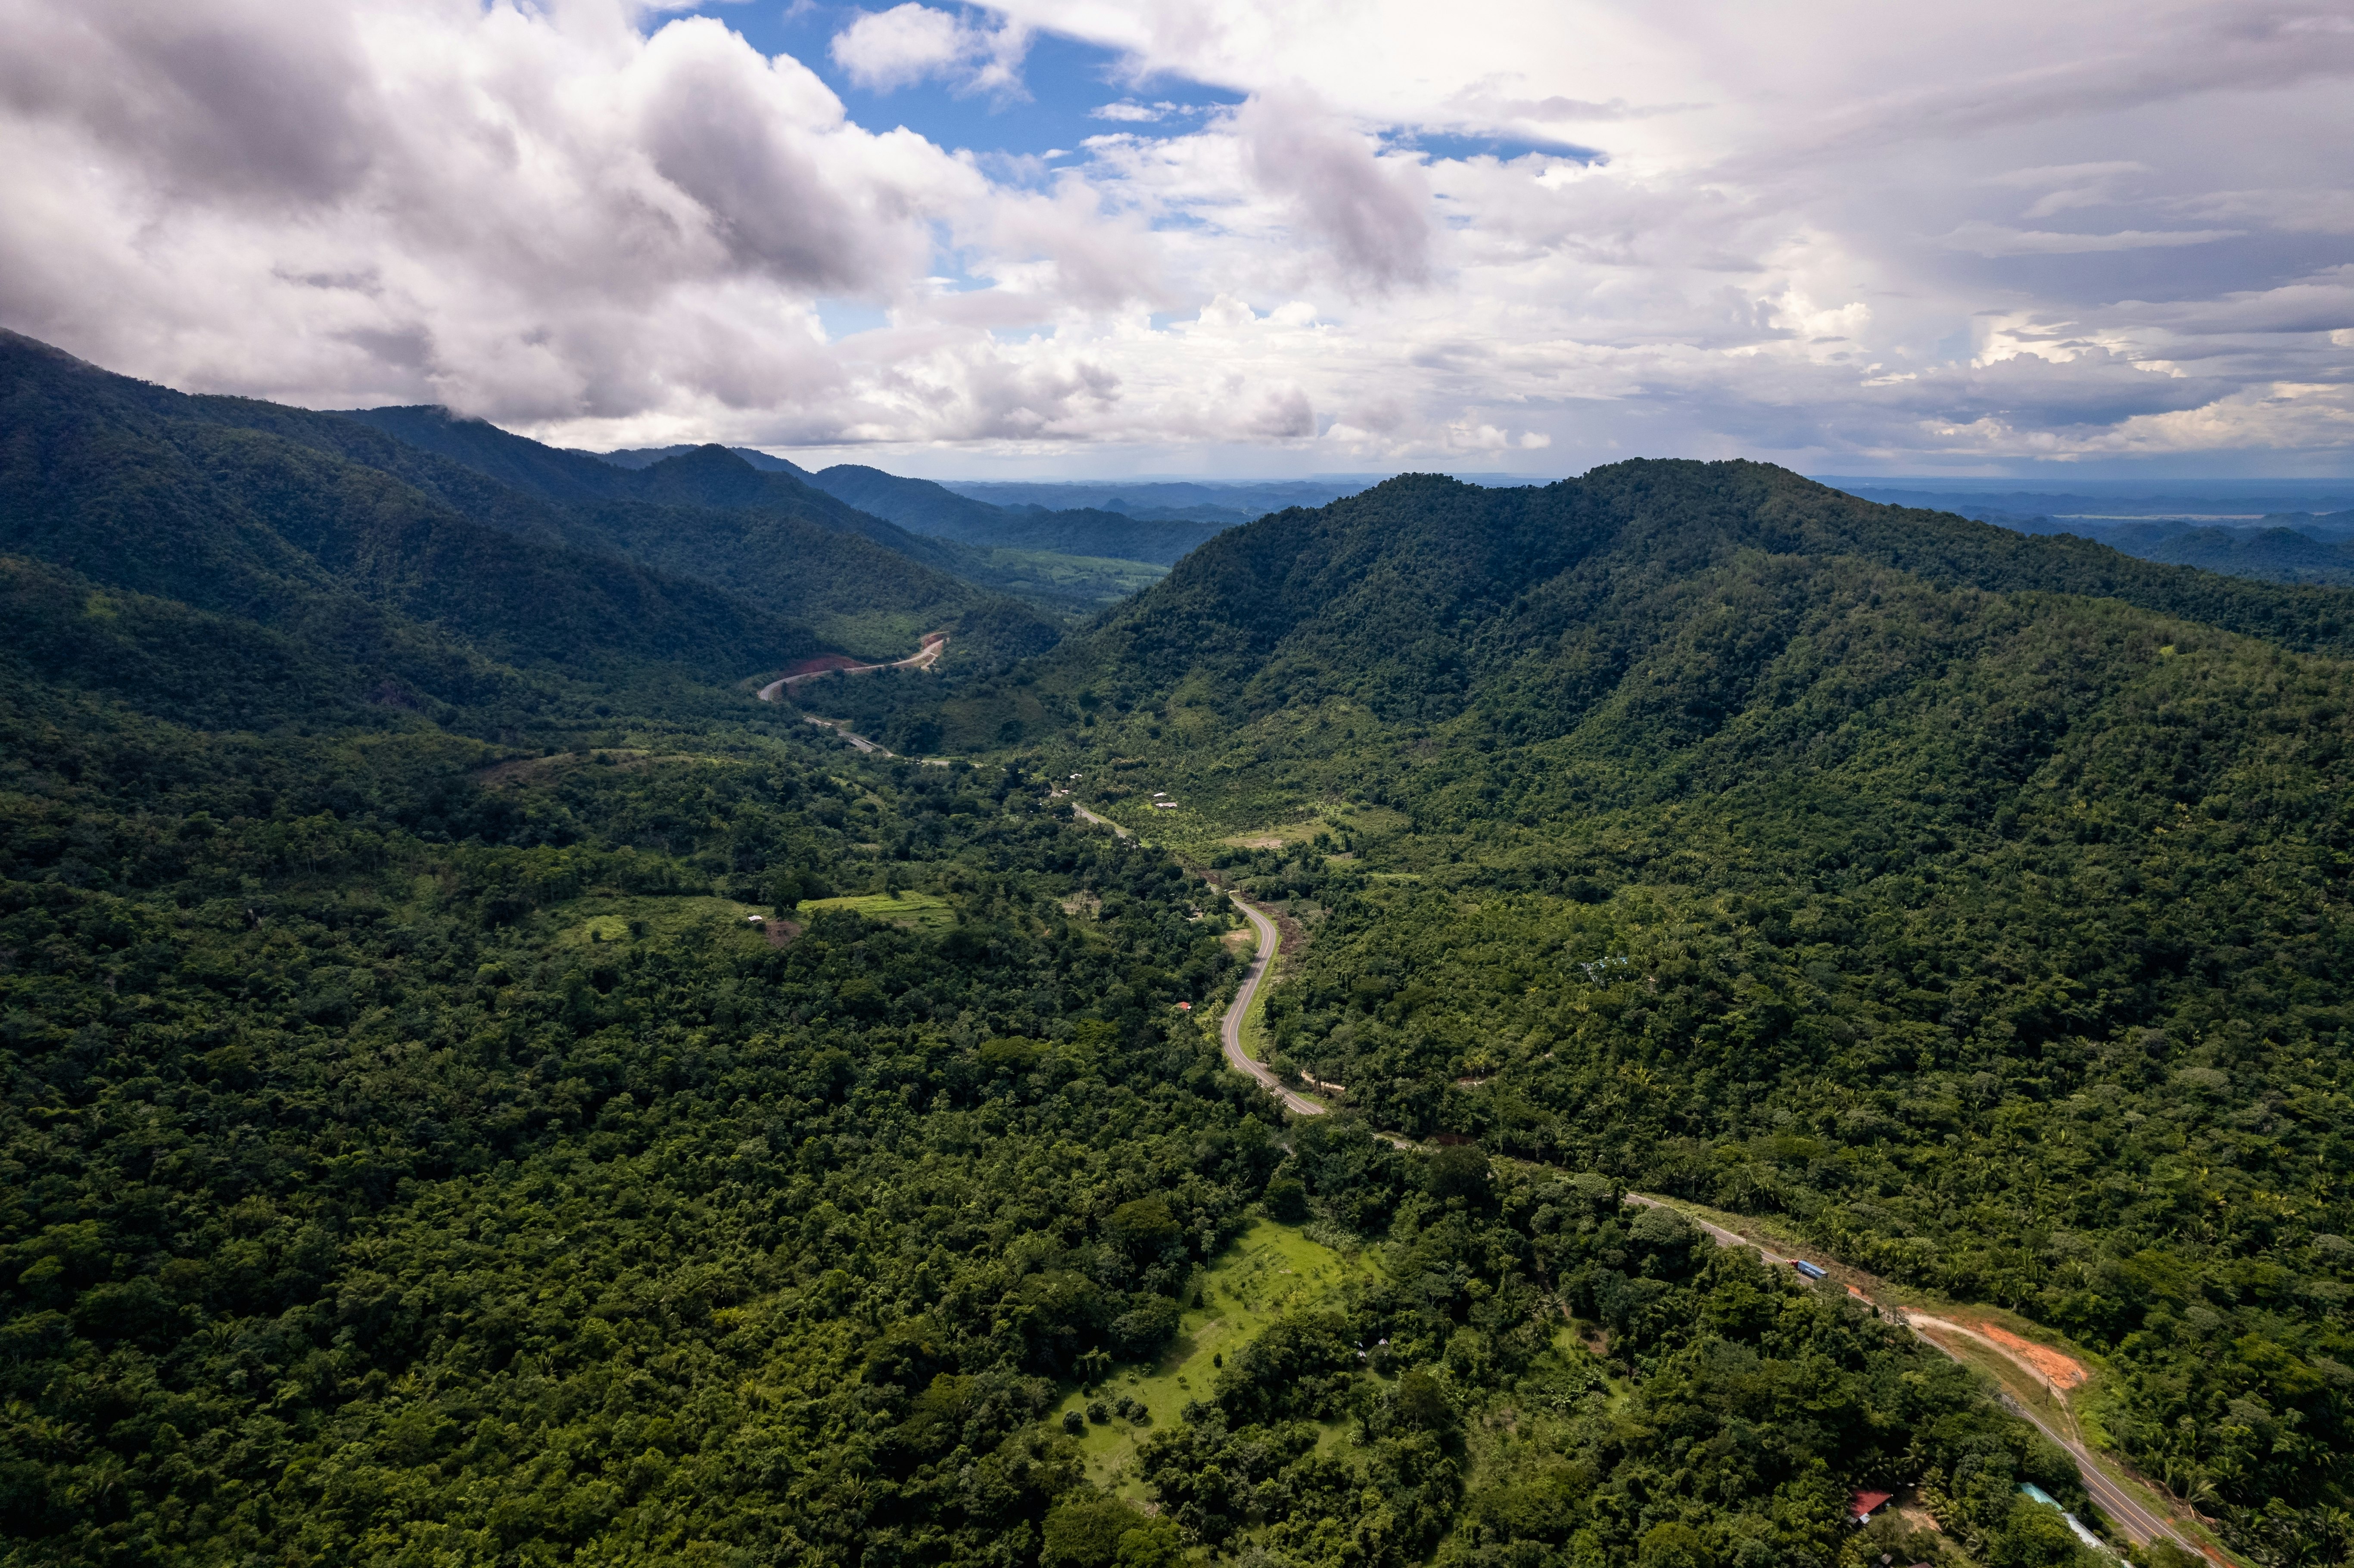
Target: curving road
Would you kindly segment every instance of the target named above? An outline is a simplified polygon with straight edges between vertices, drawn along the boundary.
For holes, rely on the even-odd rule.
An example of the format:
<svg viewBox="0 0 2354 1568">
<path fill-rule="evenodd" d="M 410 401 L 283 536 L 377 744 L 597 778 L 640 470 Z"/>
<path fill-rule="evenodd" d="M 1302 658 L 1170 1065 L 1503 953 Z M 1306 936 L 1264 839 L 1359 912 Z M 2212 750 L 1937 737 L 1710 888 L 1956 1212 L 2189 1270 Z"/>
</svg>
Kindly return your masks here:
<svg viewBox="0 0 2354 1568">
<path fill-rule="evenodd" d="M 1326 1114 L 1327 1107 L 1286 1086 L 1270 1068 L 1249 1056 L 1242 1044 L 1242 1025 L 1253 998 L 1268 973 L 1278 947 L 1278 934 L 1272 921 L 1230 890 L 1226 895 L 1245 916 L 1258 938 L 1255 957 L 1222 1021 L 1221 1031 L 1222 1054 L 1234 1068 L 1254 1078 L 1294 1115 L 1311 1116 Z M 1077 819 L 1109 829 L 1122 840 L 1133 840 L 1132 832 L 1074 802 L 1072 809 Z"/>
<path fill-rule="evenodd" d="M 1224 1055 L 1235 1069 L 1252 1076 L 1278 1098 L 1287 1109 L 1296 1115 L 1311 1116 L 1325 1114 L 1326 1107 L 1285 1086 L 1270 1067 L 1249 1057 L 1242 1044 L 1242 1027 L 1249 1006 L 1270 967 L 1278 947 L 1278 930 L 1271 920 L 1230 891 L 1228 896 L 1247 919 L 1259 938 L 1255 958 L 1222 1022 L 1221 1035 Z"/>
<path fill-rule="evenodd" d="M 832 674 L 850 675 L 890 669 L 928 669 L 944 653 L 950 637 L 946 631 L 934 631 L 925 635 L 917 652 L 899 661 L 841 667 L 784 677 L 761 688 L 758 694 L 761 701 L 777 702 L 786 689 Z"/>
<path fill-rule="evenodd" d="M 2126 1535 L 2145 1544 L 2163 1538 L 2214 1563 L 2229 1563 L 2212 1548 L 2194 1539 L 2111 1478 L 2076 1436 L 2057 1429 L 2032 1410 L 2003 1392 L 2003 1403 L 2035 1425 L 2074 1459 L 2086 1490 L 2105 1517 Z M 1228 896 L 1247 919 L 1258 938 L 1256 956 L 1221 1023 L 1223 1054 L 1235 1070 L 1247 1074 L 1278 1097 L 1287 1110 L 1302 1117 L 1326 1114 L 1326 1107 L 1285 1086 L 1270 1068 L 1248 1056 L 1242 1044 L 1242 1026 L 1250 1003 L 1267 973 L 1278 948 L 1279 935 L 1271 920 L 1231 891 Z M 1962 1325 L 1899 1311 L 1896 1319 L 1925 1342 L 1958 1361 L 1962 1357 L 1935 1338 L 1929 1330 L 1951 1331 L 1982 1341 L 2017 1362 L 2011 1351 Z M 1689 1214 L 1685 1215 L 1720 1245 L 1752 1248 L 1771 1266 L 1793 1261 L 1754 1239 Z M 1128 839 L 1129 832 L 1075 803 L 1075 814 Z M 1626 1202 L 1641 1206 L 1670 1206 L 1658 1197 L 1629 1192 Z M 1404 1138 L 1384 1133 L 1377 1135 L 1403 1149 L 1416 1147 Z"/>
<path fill-rule="evenodd" d="M 2145 1545 L 2162 1538 L 2210 1561 L 2227 1562 L 2205 1544 L 2191 1538 L 2112 1479 L 2078 1436 L 2059 1429 L 2006 1391 L 1997 1391 L 2004 1405 L 2034 1425 L 2074 1460 L 2087 1492 L 2107 1520 L 2126 1535 Z M 1919 1339 L 1957 1361 L 1964 1359 L 1927 1330 L 1934 1330 L 1965 1336 L 2006 1357 L 2051 1387 L 2041 1372 L 2001 1344 L 1967 1326 L 1901 1309 L 1895 1316 Z M 1685 1217 L 1722 1245 L 1751 1248 L 1759 1253 L 1767 1265 L 1785 1265 L 1792 1261 L 1752 1239 L 1685 1213 Z M 1627 1202 L 1644 1207 L 1674 1207 L 1651 1195 L 1628 1192 Z"/>
</svg>

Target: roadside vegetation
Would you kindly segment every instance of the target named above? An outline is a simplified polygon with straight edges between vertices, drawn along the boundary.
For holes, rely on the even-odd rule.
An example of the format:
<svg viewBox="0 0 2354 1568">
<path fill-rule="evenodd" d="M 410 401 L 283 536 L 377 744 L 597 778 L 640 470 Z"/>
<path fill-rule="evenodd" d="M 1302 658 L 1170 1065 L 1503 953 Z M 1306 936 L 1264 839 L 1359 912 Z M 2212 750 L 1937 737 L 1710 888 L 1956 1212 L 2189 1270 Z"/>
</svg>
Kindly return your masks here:
<svg viewBox="0 0 2354 1568">
<path fill-rule="evenodd" d="M 876 687 L 872 726 L 927 726 L 1077 783 L 1090 807 L 1214 870 L 1308 935 L 1265 1004 L 1273 1063 L 1348 1089 L 1341 1107 L 1410 1138 L 1447 1136 L 1786 1224 L 1814 1245 L 1888 1278 L 2020 1312 L 2104 1358 L 2099 1436 L 2263 1563 L 2332 1560 L 2349 1551 L 2354 1212 L 2347 1204 L 2349 782 L 2354 594 L 2232 580 L 1843 497 L 1755 464 L 1625 463 L 1547 490 L 1498 492 L 1406 478 L 1315 513 L 1282 514 L 1220 536 L 1093 632 L 939 703 L 897 707 Z"/>
<path fill-rule="evenodd" d="M 2062 1335 L 2092 1371 L 2076 1427 L 2211 1518 L 2235 1553 L 2270 1568 L 2344 1560 L 2349 1540 L 2346 1010 L 2350 595 L 2232 581 L 1847 500 L 1756 465 L 1624 464 L 1547 491 L 1486 492 L 1424 477 L 1225 531 L 1080 633 L 921 562 L 966 558 L 713 448 L 625 472 L 421 411 L 390 411 L 462 461 L 346 418 L 146 388 L 1 338 L 0 602 L 0 1554 L 10 1565 L 683 1562 L 1293 1568 L 1861 1568 L 1885 1561 L 2092 1568 L 2052 1499 L 2105 1526 L 2069 1458 L 1978 1377 L 1830 1280 L 1810 1286 L 1628 1190 L 1749 1218 L 2039 1348 Z M 1273 1065 L 1328 1086 L 1336 1114 L 1288 1120 L 1203 1026 L 1245 961 L 1204 873 L 1273 911 L 1288 952 L 1263 1013 Z M 812 627 L 943 628 L 940 668 L 813 683 L 848 730 L 946 767 L 868 752 L 755 690 L 845 640 Z M 1852 1526 L 1856 1492 L 1899 1493 L 1890 1520 Z"/>
</svg>

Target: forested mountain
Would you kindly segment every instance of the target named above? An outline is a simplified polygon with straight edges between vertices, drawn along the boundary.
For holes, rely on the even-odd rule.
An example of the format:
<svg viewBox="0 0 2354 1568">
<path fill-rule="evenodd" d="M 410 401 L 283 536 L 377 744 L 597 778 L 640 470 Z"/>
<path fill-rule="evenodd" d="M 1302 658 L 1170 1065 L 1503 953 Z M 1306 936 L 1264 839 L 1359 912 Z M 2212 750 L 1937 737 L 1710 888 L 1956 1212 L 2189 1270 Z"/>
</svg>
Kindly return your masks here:
<svg viewBox="0 0 2354 1568">
<path fill-rule="evenodd" d="M 631 471 L 425 408 L 328 415 L 241 398 L 190 397 L 107 374 L 22 337 L 0 341 L 10 416 L 5 547 L 55 560 L 106 582 L 265 620 L 327 588 L 441 625 L 504 662 L 528 664 L 599 655 L 683 661 L 703 674 L 753 675 L 835 647 L 871 658 L 901 656 L 932 629 L 954 631 L 955 660 L 986 668 L 1052 645 L 1061 620 L 960 575 L 972 554 L 912 534 L 713 446 Z M 981 573 L 1022 584 L 1035 576 L 981 564 Z"/>
<path fill-rule="evenodd" d="M 995 665 L 1052 643 L 1064 619 L 1092 612 L 1132 589 L 1139 574 L 1091 560 L 1042 563 L 1006 551 L 1034 548 L 1018 541 L 959 543 L 907 529 L 830 494 L 801 469 L 758 451 L 714 445 L 597 454 L 551 448 L 436 407 L 350 410 L 345 417 L 562 508 L 567 524 L 601 547 L 726 585 L 759 585 L 750 591 L 784 595 L 771 601 L 875 657 L 898 653 L 936 625 L 961 630 L 953 662 Z M 1028 615 L 1010 597 L 1047 613 Z M 852 535 L 877 548 L 861 552 Z"/>
<path fill-rule="evenodd" d="M 1217 536 L 1149 592 L 1023 672 L 1022 682 L 935 705 L 929 688 L 879 682 L 863 692 L 868 723 L 940 726 L 952 745 L 988 746 L 1007 725 L 1178 760 L 1198 774 L 1218 757 L 1258 789 L 1272 776 L 1241 758 L 1295 749 L 1320 756 L 1344 750 L 1346 723 L 1300 736 L 1264 727 L 1271 715 L 1341 701 L 1383 726 L 1445 723 L 1489 730 L 1488 743 L 1564 736 L 1592 714 L 1649 650 L 1666 646 L 1711 574 L 1755 568 L 1758 561 L 1829 561 L 1899 572 L 1934 589 L 2108 598 L 2310 652 L 2354 649 L 2354 596 L 2325 588 L 2279 588 L 2142 562 L 2075 536 L 2031 537 L 1953 516 L 1866 503 L 1766 465 L 1636 461 L 1544 488 L 1487 490 L 1436 476 L 1406 476 L 1317 511 L 1292 510 Z M 1738 663 L 1709 671 L 1719 689 L 1671 729 L 1703 734 L 1720 725 L 1790 634 L 1787 617 L 1766 630 L 1728 621 L 1745 637 Z M 1124 722 L 1103 738 L 1085 734 L 1116 715 Z"/>
<path fill-rule="evenodd" d="M 468 520 L 388 475 L 257 429 L 178 418 L 167 394 L 61 413 L 56 380 L 12 378 L 12 536 L 74 555 L 123 536 L 164 556 L 143 580 L 223 608 L 140 593 L 41 561 L 0 562 L 0 1541 L 13 1563 L 410 1562 L 424 1554 L 562 1563 L 654 1556 L 812 1563 L 1176 1564 L 1189 1554 L 1303 1563 L 1598 1560 L 1788 1562 L 1909 1539 L 1844 1525 L 1849 1489 L 1925 1467 L 1951 1537 L 2000 1561 L 2069 1557 L 2057 1516 L 2016 1499 L 2023 1478 L 2084 1506 L 2066 1460 L 1924 1345 L 1658 1213 L 1627 1213 L 1608 1180 L 1491 1162 L 1476 1150 L 1403 1155 L 1356 1123 L 1281 1134 L 1278 1112 L 1183 1012 L 1231 983 L 1226 924 L 1174 860 L 1076 826 L 1018 769 L 876 764 L 736 691 L 645 679 L 642 628 L 616 625 L 561 675 L 522 675 L 391 611 L 380 622 L 473 683 L 446 700 L 367 691 L 374 645 L 323 634 L 324 606 L 374 606 L 314 549 L 355 528 L 347 489 L 481 548 L 561 548 Z M 1348 1289 L 1243 1314 L 1225 1260 L 1271 1213 L 1296 1248 L 1375 1248 Z M 1161 1361 L 1200 1380 L 1162 1429 L 1124 1388 Z M 1087 1453 L 1108 1440 L 1135 1448 L 1125 1488 L 1158 1517 L 1087 1479 Z M 381 581 L 409 536 L 365 532 Z"/>
<path fill-rule="evenodd" d="M 1059 625 L 1001 597 L 1018 593 L 1056 612 L 1096 608 L 1103 596 L 1042 590 L 1035 571 L 907 531 L 807 484 L 802 471 L 776 459 L 757 467 L 747 455 L 716 445 L 628 455 L 651 459 L 624 467 L 597 456 L 553 448 L 435 407 L 348 411 L 342 418 L 389 435 L 414 452 L 434 454 L 502 487 L 547 503 L 557 514 L 546 524 L 592 546 L 732 588 L 810 622 L 868 657 L 896 656 L 929 629 L 961 630 L 956 659 L 989 665 L 1037 651 L 1055 641 Z"/>
<path fill-rule="evenodd" d="M 702 583 L 472 518 L 394 477 L 278 435 L 210 418 L 216 405 L 108 375 L 19 336 L 0 338 L 0 551 L 38 557 L 100 583 L 268 625 L 399 678 L 434 684 L 429 667 L 448 664 L 435 640 L 409 629 L 431 626 L 503 663 L 609 673 L 616 662 L 673 663 L 709 680 L 733 679 L 803 658 L 827 646 L 812 630 Z"/>
<path fill-rule="evenodd" d="M 2258 584 L 2134 560 L 2077 537 L 2042 537 L 1859 501 L 1762 465 L 1628 462 L 1546 489 L 1496 492 L 1417 478 L 1224 534 L 1083 639 L 945 702 L 885 682 L 855 694 L 874 732 L 1034 755 L 1101 810 L 1181 843 L 1314 927 L 1267 1012 L 1278 1061 L 1384 1128 L 1446 1134 L 1792 1224 L 1837 1254 L 1899 1279 L 2020 1309 L 2110 1359 L 2101 1425 L 2136 1465 L 2229 1520 L 2235 1542 L 2263 1562 L 2340 1551 L 2354 1432 L 2348 1421 L 2354 1213 L 2346 1201 L 2349 816 L 2354 593 Z"/>
<path fill-rule="evenodd" d="M 696 447 L 686 444 L 675 444 L 662 448 L 627 449 L 584 454 L 593 456 L 608 463 L 632 469 L 647 467 L 656 462 L 694 450 Z M 807 471 L 788 461 L 753 448 L 732 447 L 726 449 L 758 469 L 791 474 L 807 481 L 811 476 Z"/>
<path fill-rule="evenodd" d="M 1964 1370 L 1871 1309 L 1622 1197 L 1631 1184 L 1778 1217 L 1840 1256 L 2040 1319 L 2103 1355 L 2099 1430 L 2270 1568 L 2342 1552 L 2349 1263 L 2343 1171 L 2348 595 L 2242 583 L 1855 502 L 1755 465 L 1629 464 L 1536 493 L 1416 479 L 1223 533 L 1083 635 L 1011 669 L 829 683 L 825 702 L 992 755 L 941 768 L 865 756 L 743 691 L 732 637 L 783 636 L 789 622 L 650 557 L 752 577 L 807 535 L 906 559 L 769 501 L 713 449 L 645 464 L 628 495 L 557 497 L 569 467 L 489 442 L 525 488 L 350 418 L 146 388 L 11 340 L 0 431 L 0 1552 L 20 1563 L 704 1560 L 854 1565 L 1751 1568 L 1925 1561 L 2094 1568 L 2031 1482 L 2106 1530 L 2068 1459 Z M 1265 1012 L 1278 1066 L 1341 1085 L 1337 1116 L 1289 1122 L 1196 1022 L 1234 987 L 1235 921 L 1198 878 L 1205 864 L 1279 909 L 1299 938 Z M 1080 825 L 1047 770 L 1193 859 Z M 1853 1493 L 1905 1488 L 1928 1511 L 1852 1527 Z"/>
</svg>

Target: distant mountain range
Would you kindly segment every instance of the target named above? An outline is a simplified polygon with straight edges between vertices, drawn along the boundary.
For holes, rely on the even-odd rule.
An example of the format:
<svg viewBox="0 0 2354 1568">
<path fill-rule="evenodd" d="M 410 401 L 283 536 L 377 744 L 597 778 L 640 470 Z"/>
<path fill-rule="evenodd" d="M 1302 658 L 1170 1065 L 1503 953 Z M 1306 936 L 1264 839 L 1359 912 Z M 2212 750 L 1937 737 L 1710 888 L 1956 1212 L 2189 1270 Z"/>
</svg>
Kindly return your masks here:
<svg viewBox="0 0 2354 1568">
<path fill-rule="evenodd" d="M 1051 646 L 1065 620 L 959 573 L 973 553 L 897 528 L 779 471 L 763 471 L 719 448 L 696 449 L 631 471 L 425 408 L 324 414 L 243 398 L 189 396 L 111 374 L 25 337 L 5 334 L 0 347 L 0 552 L 13 556 L 19 639 L 48 642 L 60 669 L 110 667 L 142 648 L 152 684 L 185 706 L 197 689 L 265 694 L 271 683 L 235 664 L 243 649 L 310 683 L 306 711 L 321 711 L 323 691 L 438 713 L 551 701 L 566 682 L 610 686 L 666 672 L 698 682 L 729 684 L 830 653 L 897 656 L 930 630 L 951 630 L 951 663 L 985 667 Z M 80 593 L 107 594 L 103 620 L 67 615 Z M 193 638 L 142 629 L 203 626 Z"/>
<path fill-rule="evenodd" d="M 949 488 L 972 498 L 1008 507 L 1090 508 L 1140 517 L 1244 522 L 1293 506 L 1318 507 L 1371 487 L 1384 476 L 1370 475 L 1341 481 L 1191 482 L 1180 481 L 1061 482 L 950 482 Z M 1496 476 L 1498 484 L 1526 482 Z"/>
<path fill-rule="evenodd" d="M 1320 504 L 1343 493 L 1320 485 L 1219 485 L 1152 483 L 1122 487 L 1029 483 L 945 485 L 850 463 L 813 471 L 750 448 L 727 449 L 757 468 L 791 476 L 846 503 L 919 535 L 986 549 L 1028 551 L 1171 565 L 1215 533 L 1289 504 Z M 687 449 L 673 448 L 624 450 L 594 455 L 608 463 L 634 470 L 673 458 Z"/>
<path fill-rule="evenodd" d="M 2171 484 L 2161 493 L 1934 489 L 1913 484 L 1840 481 L 1837 487 L 1868 500 L 1946 512 L 2031 534 L 2068 534 L 2098 541 L 2136 557 L 2274 582 L 2354 585 L 2354 482 Z"/>
</svg>

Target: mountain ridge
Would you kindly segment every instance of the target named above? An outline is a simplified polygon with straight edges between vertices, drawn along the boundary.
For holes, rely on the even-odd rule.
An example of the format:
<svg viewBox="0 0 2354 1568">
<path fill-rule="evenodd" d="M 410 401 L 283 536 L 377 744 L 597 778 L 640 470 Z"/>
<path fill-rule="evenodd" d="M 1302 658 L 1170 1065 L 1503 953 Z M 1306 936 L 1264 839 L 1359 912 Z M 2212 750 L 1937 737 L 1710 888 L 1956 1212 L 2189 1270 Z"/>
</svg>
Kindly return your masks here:
<svg viewBox="0 0 2354 1568">
<path fill-rule="evenodd" d="M 102 583 L 256 621 L 355 626 L 387 611 L 408 622 L 438 625 L 503 662 L 590 670 L 613 658 L 678 661 L 707 679 L 729 680 L 825 650 L 815 632 L 704 585 L 614 556 L 473 520 L 390 474 L 252 426 L 213 418 L 220 405 L 122 378 L 14 334 L 0 338 L 0 398 L 9 434 L 0 456 L 0 549 L 42 557 Z"/>
<path fill-rule="evenodd" d="M 1305 942 L 1265 1001 L 1264 1052 L 1284 1079 L 1395 1134 L 1459 1139 L 1738 1213 L 1780 1214 L 1814 1244 L 1893 1279 L 2014 1309 L 2105 1358 L 2105 1429 L 2135 1467 L 2211 1499 L 2243 1547 L 2277 1516 L 2306 1540 L 2354 1478 L 2354 1425 L 2333 1393 L 2353 1210 L 2336 1192 L 2349 1028 L 2339 980 L 2354 970 L 2353 590 L 2265 584 L 2137 560 L 2093 542 L 1868 503 L 1760 463 L 1633 460 L 1553 486 L 1490 491 L 1412 475 L 1319 510 L 1282 512 L 1219 535 L 1129 604 L 1005 678 L 939 691 L 882 678 L 827 699 L 869 735 L 1004 758 L 1055 777 L 1093 812 L 1188 856 L 1289 920 Z"/>
<path fill-rule="evenodd" d="M 907 479 L 860 465 L 835 465 L 811 476 L 810 482 L 847 503 L 929 535 L 987 547 L 1020 549 L 1170 565 L 1230 524 L 1230 521 L 1199 522 L 1136 519 L 1118 512 L 1091 509 L 1052 510 L 1036 506 L 1002 506 L 973 499 L 933 482 Z"/>
</svg>

